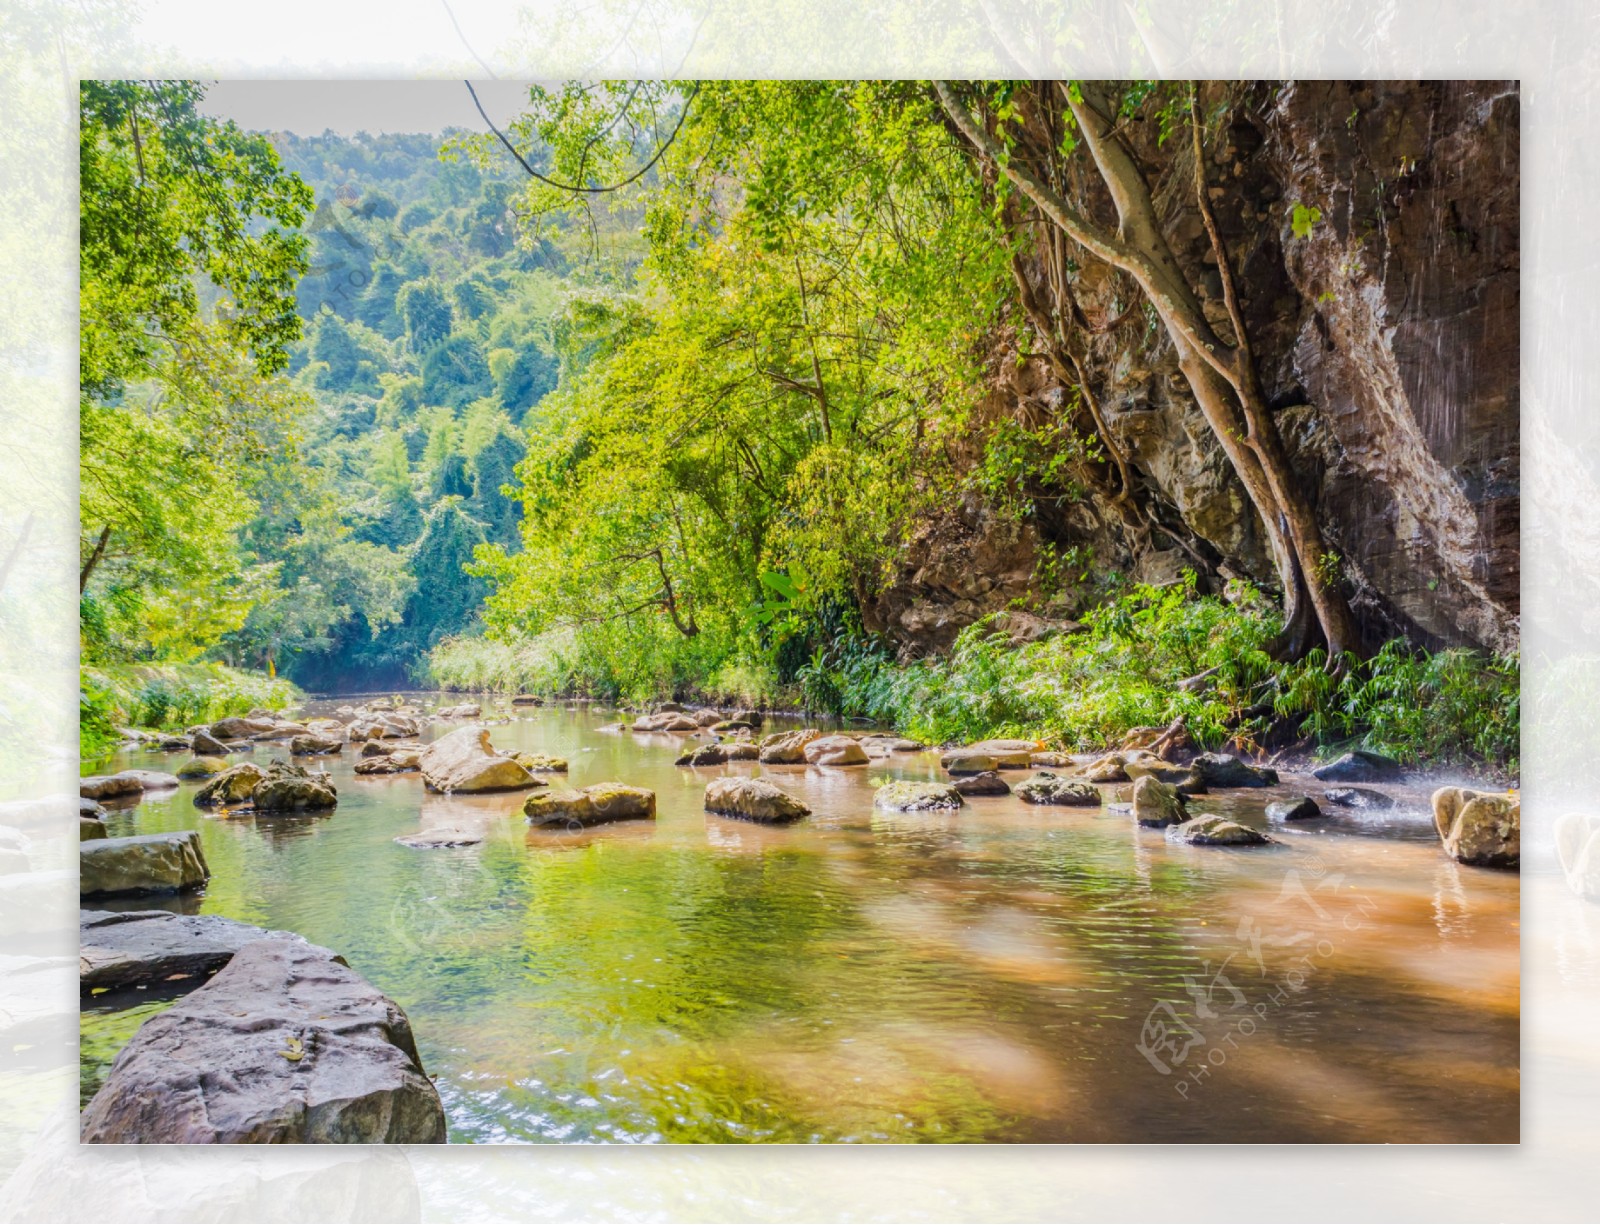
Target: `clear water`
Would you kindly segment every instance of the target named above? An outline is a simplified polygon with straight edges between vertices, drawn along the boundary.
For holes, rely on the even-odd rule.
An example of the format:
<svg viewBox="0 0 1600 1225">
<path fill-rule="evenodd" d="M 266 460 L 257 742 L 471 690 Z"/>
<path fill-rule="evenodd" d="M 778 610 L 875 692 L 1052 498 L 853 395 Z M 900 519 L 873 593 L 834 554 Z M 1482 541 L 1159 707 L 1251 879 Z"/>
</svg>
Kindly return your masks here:
<svg viewBox="0 0 1600 1225">
<path fill-rule="evenodd" d="M 659 818 L 570 834 L 528 830 L 516 795 L 448 797 L 425 794 L 418 776 L 355 777 L 352 755 L 329 759 L 341 805 L 326 817 L 217 818 L 192 806 L 193 784 L 112 815 L 112 834 L 200 828 L 213 879 L 203 895 L 138 903 L 214 913 L 296 933 L 335 950 L 407 1010 L 458 1142 L 815 1141 L 1514 1141 L 1518 1134 L 1518 877 L 1460 867 L 1440 854 L 1420 791 L 1397 790 L 1399 810 L 1271 829 L 1281 845 L 1253 850 L 1177 847 L 1117 810 L 1031 808 L 1010 797 L 974 799 L 956 815 L 875 813 L 871 791 L 888 777 L 938 778 L 935 754 L 900 754 L 867 768 L 674 767 L 680 736 L 597 733 L 614 711 L 530 710 L 491 731 L 497 747 L 567 756 L 574 786 L 615 779 L 656 790 Z M 704 782 L 722 771 L 763 774 L 803 799 L 815 815 L 790 828 L 765 828 L 703 813 Z M 96 998 L 83 1012 L 82 1081 L 86 1100 L 131 1032 L 167 1001 L 130 991 Z M 1284 789 L 1205 796 L 1193 805 L 1265 827 L 1264 803 L 1314 781 L 1287 779 Z M 488 831 L 479 847 L 419 851 L 392 841 L 421 827 L 472 824 Z M 139 752 L 110 764 L 172 769 L 180 758 Z"/>
</svg>

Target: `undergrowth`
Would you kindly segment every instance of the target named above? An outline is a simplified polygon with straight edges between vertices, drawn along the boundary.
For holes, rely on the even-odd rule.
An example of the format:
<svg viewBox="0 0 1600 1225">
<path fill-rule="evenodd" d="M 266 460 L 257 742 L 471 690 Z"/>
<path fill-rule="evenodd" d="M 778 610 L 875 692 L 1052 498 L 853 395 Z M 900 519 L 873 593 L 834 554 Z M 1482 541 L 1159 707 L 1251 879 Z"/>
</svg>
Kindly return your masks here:
<svg viewBox="0 0 1600 1225">
<path fill-rule="evenodd" d="M 80 755 L 85 761 L 105 756 L 120 740 L 117 728 L 125 727 L 173 731 L 245 712 L 254 707 L 279 708 L 296 699 L 298 692 L 290 682 L 213 663 L 123 664 L 81 667 L 80 672 Z"/>
</svg>

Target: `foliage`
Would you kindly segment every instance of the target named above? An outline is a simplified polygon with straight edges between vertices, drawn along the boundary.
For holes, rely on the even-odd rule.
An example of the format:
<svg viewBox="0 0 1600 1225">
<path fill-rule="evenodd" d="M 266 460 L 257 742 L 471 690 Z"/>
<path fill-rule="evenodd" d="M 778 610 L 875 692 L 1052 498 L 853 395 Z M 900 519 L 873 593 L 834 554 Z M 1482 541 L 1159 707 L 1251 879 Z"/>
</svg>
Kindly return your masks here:
<svg viewBox="0 0 1600 1225">
<path fill-rule="evenodd" d="M 80 671 L 80 749 L 85 762 L 107 755 L 118 744 L 117 728 L 130 726 L 174 731 L 258 708 L 279 709 L 296 700 L 299 692 L 288 682 L 209 663 L 87 666 Z"/>
</svg>

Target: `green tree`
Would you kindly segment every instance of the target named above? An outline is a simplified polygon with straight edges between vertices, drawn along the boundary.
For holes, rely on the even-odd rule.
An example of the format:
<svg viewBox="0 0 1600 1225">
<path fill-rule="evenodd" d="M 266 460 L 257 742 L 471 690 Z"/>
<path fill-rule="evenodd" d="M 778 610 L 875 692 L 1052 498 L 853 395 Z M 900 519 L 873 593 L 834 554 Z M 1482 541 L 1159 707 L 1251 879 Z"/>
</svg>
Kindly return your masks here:
<svg viewBox="0 0 1600 1225">
<path fill-rule="evenodd" d="M 452 309 L 448 297 L 438 285 L 430 281 L 406 283 L 400 290 L 396 299 L 397 309 L 404 322 L 409 348 L 414 353 L 420 354 L 441 342 L 450 335 L 453 325 Z"/>
</svg>

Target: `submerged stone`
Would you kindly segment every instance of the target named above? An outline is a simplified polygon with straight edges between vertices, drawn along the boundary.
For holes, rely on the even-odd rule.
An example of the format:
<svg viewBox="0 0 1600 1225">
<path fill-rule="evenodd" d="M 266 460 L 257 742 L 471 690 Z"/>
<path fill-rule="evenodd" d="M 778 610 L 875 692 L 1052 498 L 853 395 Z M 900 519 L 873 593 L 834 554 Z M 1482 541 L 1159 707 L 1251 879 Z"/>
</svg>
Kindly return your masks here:
<svg viewBox="0 0 1600 1225">
<path fill-rule="evenodd" d="M 1191 845 L 1240 847 L 1266 845 L 1273 840 L 1256 830 L 1217 815 L 1202 815 L 1171 827 L 1167 831 L 1167 839 Z"/>
<path fill-rule="evenodd" d="M 1385 782 L 1399 779 L 1401 772 L 1398 762 L 1386 756 L 1365 750 L 1356 750 L 1345 754 L 1333 761 L 1316 767 L 1310 773 L 1319 780 L 1335 782 Z"/>
<path fill-rule="evenodd" d="M 953 785 L 956 791 L 965 796 L 991 796 L 1010 795 L 1011 787 L 998 772 L 991 770 L 957 778 Z"/>
<path fill-rule="evenodd" d="M 1352 787 L 1329 789 L 1324 792 L 1324 796 L 1329 802 L 1338 806 L 1360 809 L 1381 810 L 1392 808 L 1395 802 L 1390 796 L 1370 789 Z"/>
<path fill-rule="evenodd" d="M 1297 796 L 1281 801 L 1269 803 L 1265 809 L 1268 819 L 1283 821 L 1294 821 L 1321 818 L 1324 814 L 1314 800 L 1308 796 Z"/>
<path fill-rule="evenodd" d="M 898 780 L 882 785 L 874 795 L 874 807 L 883 810 L 909 812 L 959 809 L 966 803 L 954 784 Z"/>
<path fill-rule="evenodd" d="M 523 808 L 530 824 L 548 828 L 578 828 L 616 821 L 640 819 L 654 820 L 656 815 L 656 797 L 653 791 L 618 783 L 601 783 L 579 790 L 550 791 L 529 796 Z"/>
</svg>

